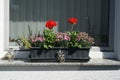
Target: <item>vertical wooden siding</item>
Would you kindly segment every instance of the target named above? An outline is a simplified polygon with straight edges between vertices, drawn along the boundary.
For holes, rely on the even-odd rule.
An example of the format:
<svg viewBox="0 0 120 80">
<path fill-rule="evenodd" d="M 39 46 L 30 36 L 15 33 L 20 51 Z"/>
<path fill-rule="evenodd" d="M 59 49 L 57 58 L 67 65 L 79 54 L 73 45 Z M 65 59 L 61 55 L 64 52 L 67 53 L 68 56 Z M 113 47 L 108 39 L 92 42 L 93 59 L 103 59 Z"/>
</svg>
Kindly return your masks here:
<svg viewBox="0 0 120 80">
<path fill-rule="evenodd" d="M 41 35 L 45 27 L 45 22 L 48 20 L 52 19 L 58 22 L 58 26 L 53 30 L 58 31 L 62 31 L 62 32 L 70 30 L 71 26 L 70 25 L 67 21 L 67 19 L 71 17 L 75 17 L 79 19 L 79 20 L 78 24 L 74 27 L 74 30 L 84 31 L 92 34 L 99 35 L 100 35 L 101 27 L 101 1 L 103 0 L 11 0 L 10 13 L 10 37 L 15 38 L 16 38 L 20 35 L 26 35 L 28 34 L 28 30 L 27 26 L 29 25 L 35 34 L 36 30 L 40 30 L 41 31 Z M 95 36 L 96 39 L 99 40 L 100 40 L 99 37 Z M 105 27 L 107 23 L 105 25 L 105 22 L 102 29 Z"/>
</svg>

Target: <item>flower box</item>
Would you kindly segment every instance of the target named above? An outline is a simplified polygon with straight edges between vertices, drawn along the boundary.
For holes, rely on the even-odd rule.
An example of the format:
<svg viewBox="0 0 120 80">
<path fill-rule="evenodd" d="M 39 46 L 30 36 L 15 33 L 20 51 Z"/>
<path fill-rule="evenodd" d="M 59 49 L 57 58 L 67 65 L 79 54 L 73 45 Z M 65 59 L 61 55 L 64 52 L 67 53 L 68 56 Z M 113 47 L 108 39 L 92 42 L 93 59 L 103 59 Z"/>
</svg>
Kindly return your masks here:
<svg viewBox="0 0 120 80">
<path fill-rule="evenodd" d="M 61 32 L 57 32 L 52 29 L 56 26 L 57 26 L 57 23 L 55 21 L 51 20 L 47 21 L 46 24 L 46 28 L 48 29 L 44 29 L 42 34 L 38 33 L 41 31 L 37 31 L 39 32 L 35 34 L 32 34 L 32 31 L 28 25 L 29 33 L 28 38 L 24 37 L 25 36 L 21 37 L 20 36 L 20 41 L 22 42 L 24 47 L 30 49 L 30 57 L 31 61 L 46 61 L 44 60 L 51 61 L 57 61 L 61 62 L 68 61 L 87 60 L 88 62 L 89 58 L 89 52 L 90 48 L 94 43 L 94 38 L 92 38 L 92 37 L 87 34 L 89 33 L 77 31 L 72 30 L 74 29 L 73 26 L 75 26 L 78 21 L 77 18 L 69 18 L 68 21 L 71 25 L 72 23 L 71 28 L 73 28 L 69 31 Z"/>
<path fill-rule="evenodd" d="M 60 50 L 64 55 L 65 61 L 89 61 L 90 57 L 89 59 L 89 52 L 90 48 L 58 48 L 60 47 L 49 49 L 42 48 L 36 47 L 34 47 L 30 49 L 30 60 L 33 61 L 59 61 L 57 60 L 58 56 L 57 55 L 59 54 L 57 54 Z"/>
</svg>

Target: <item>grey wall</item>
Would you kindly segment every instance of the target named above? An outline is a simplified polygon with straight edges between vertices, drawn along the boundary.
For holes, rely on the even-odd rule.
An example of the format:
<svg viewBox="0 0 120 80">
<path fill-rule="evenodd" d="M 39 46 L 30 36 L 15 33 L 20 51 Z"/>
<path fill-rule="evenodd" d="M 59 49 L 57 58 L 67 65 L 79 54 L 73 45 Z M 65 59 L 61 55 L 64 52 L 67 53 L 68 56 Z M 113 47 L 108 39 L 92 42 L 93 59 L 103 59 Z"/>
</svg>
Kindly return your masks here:
<svg viewBox="0 0 120 80">
<path fill-rule="evenodd" d="M 114 42 L 115 44 L 114 43 L 115 49 L 115 51 L 117 59 L 120 60 L 120 7 L 119 3 L 120 5 L 120 0 L 114 0 L 116 1 L 115 4 L 116 4 L 115 7 L 115 38 Z"/>
<path fill-rule="evenodd" d="M 104 21 L 108 18 L 107 11 L 103 13 L 104 12 L 101 12 L 102 7 L 106 6 L 108 6 L 107 0 L 9 0 L 11 1 L 10 12 L 10 37 L 15 38 L 16 38 L 20 35 L 26 35 L 28 32 L 28 27 L 27 29 L 28 24 L 29 24 L 31 28 L 34 32 L 35 34 L 36 30 L 40 30 L 42 34 L 42 32 L 45 27 L 45 22 L 48 20 L 52 19 L 58 22 L 58 27 L 55 27 L 54 31 L 62 31 L 62 32 L 70 30 L 71 26 L 72 25 L 68 24 L 67 19 L 71 17 L 75 17 L 79 19 L 79 20 L 78 24 L 74 27 L 74 30 L 84 31 L 89 33 L 95 37 L 96 43 L 99 43 L 100 41 L 100 33 L 102 33 L 106 35 L 108 31 L 107 32 L 108 28 L 107 26 L 108 22 Z M 105 9 L 103 8 L 104 11 L 107 10 L 107 7 Z M 101 15 L 104 15 L 102 18 Z M 103 23 L 102 25 L 100 24 Z M 102 4 L 103 3 L 105 4 Z"/>
</svg>

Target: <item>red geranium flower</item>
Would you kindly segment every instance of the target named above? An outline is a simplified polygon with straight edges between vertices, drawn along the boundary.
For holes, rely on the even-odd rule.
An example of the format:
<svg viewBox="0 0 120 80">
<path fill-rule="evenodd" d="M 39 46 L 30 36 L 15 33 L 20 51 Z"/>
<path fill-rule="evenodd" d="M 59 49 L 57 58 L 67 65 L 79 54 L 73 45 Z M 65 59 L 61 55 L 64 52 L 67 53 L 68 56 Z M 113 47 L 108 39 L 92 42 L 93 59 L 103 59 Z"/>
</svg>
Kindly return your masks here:
<svg viewBox="0 0 120 80">
<path fill-rule="evenodd" d="M 46 22 L 46 27 L 50 29 L 51 29 L 56 26 L 57 26 L 57 23 L 55 21 L 51 20 L 50 20 Z"/>
<path fill-rule="evenodd" d="M 79 21 L 78 20 L 77 18 L 70 18 L 69 17 L 68 22 L 74 25 L 75 24 Z"/>
</svg>

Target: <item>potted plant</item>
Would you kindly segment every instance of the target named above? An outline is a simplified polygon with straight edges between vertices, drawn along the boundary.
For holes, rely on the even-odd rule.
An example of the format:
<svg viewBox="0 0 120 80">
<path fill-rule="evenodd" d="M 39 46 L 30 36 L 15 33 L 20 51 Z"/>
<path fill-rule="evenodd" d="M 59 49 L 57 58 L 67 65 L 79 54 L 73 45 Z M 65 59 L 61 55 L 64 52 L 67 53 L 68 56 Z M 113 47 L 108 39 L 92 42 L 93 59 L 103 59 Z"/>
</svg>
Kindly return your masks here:
<svg viewBox="0 0 120 80">
<path fill-rule="evenodd" d="M 46 24 L 46 28 L 48 28 L 43 31 L 43 35 L 38 34 L 34 35 L 30 34 L 28 38 L 22 37 L 20 37 L 21 40 L 25 47 L 30 49 L 30 57 L 31 61 L 40 61 L 44 60 L 51 61 L 49 60 L 55 61 L 56 61 L 56 60 L 61 62 L 66 61 L 84 60 L 89 60 L 89 51 L 91 47 L 94 43 L 94 39 L 88 35 L 88 34 L 84 32 L 74 31 L 73 28 L 78 21 L 77 18 L 69 18 L 68 21 L 71 25 L 72 23 L 72 27 L 71 31 L 63 32 L 55 32 L 54 33 L 53 28 L 58 25 L 57 24 L 55 21 L 51 20 L 47 21 Z M 31 32 L 30 28 L 29 27 L 29 32 Z"/>
</svg>

